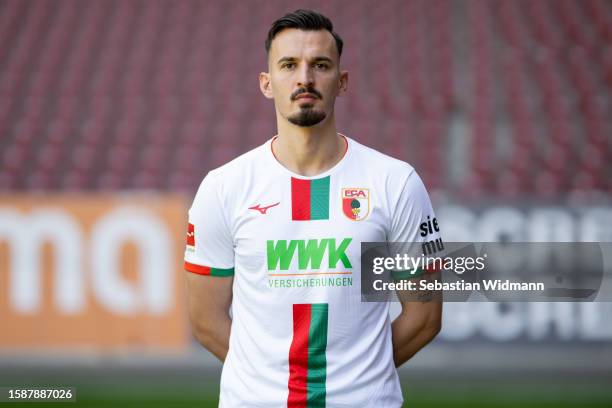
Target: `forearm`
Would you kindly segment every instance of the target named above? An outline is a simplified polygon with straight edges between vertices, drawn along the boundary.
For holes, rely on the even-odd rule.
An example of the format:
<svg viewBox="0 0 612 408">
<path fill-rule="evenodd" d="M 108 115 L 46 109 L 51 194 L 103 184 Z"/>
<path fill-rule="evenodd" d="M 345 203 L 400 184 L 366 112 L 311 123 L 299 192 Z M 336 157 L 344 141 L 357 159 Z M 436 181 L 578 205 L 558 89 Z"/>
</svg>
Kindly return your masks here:
<svg viewBox="0 0 612 408">
<path fill-rule="evenodd" d="M 204 347 L 214 355 L 221 361 L 224 362 L 229 349 L 229 340 L 231 328 L 231 320 L 228 315 L 217 320 L 212 324 L 207 327 L 203 327 L 195 328 L 194 333 L 196 338 L 200 343 Z"/>
<path fill-rule="evenodd" d="M 233 278 L 215 277 L 193 273 L 188 273 L 186 277 L 189 314 L 193 333 L 197 340 L 209 351 L 222 361 L 224 361 L 228 352 L 231 326 L 230 310 L 232 299 L 232 292 Z"/>
<path fill-rule="evenodd" d="M 396 367 L 400 366 L 407 361 L 434 338 L 440 330 L 440 324 L 438 319 L 429 319 L 415 318 L 415 316 L 411 316 L 407 313 L 402 312 L 392 323 L 392 337 L 394 361 Z"/>
</svg>

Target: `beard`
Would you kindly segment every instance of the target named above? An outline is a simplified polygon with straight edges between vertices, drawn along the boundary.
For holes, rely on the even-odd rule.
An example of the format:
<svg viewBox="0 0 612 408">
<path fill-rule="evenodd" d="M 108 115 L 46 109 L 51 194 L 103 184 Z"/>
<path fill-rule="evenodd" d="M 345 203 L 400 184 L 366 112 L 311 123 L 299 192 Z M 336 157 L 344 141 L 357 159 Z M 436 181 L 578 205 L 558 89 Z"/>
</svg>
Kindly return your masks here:
<svg viewBox="0 0 612 408">
<path fill-rule="evenodd" d="M 324 120 L 326 116 L 325 112 L 320 111 L 313 109 L 312 105 L 305 105 L 301 107 L 299 112 L 292 115 L 287 118 L 289 122 L 295 125 L 302 127 L 310 127 L 315 125 L 319 123 Z"/>
</svg>

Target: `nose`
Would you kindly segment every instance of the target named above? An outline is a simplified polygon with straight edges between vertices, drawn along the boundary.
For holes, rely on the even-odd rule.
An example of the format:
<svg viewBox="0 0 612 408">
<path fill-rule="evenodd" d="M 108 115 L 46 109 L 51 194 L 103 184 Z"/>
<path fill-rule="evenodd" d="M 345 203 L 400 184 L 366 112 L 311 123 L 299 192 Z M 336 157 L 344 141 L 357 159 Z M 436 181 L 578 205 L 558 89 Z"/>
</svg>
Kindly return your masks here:
<svg viewBox="0 0 612 408">
<path fill-rule="evenodd" d="M 302 64 L 300 68 L 299 67 L 299 72 L 297 80 L 297 87 L 304 87 L 308 89 L 314 85 L 314 77 L 311 68 L 308 64 Z"/>
</svg>

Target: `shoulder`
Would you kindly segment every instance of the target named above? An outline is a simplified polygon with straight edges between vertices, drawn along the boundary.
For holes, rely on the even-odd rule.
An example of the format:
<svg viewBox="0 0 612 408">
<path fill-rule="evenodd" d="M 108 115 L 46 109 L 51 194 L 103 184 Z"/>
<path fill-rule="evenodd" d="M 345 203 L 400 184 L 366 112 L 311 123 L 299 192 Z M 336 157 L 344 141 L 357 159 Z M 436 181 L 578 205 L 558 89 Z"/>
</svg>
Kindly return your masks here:
<svg viewBox="0 0 612 408">
<path fill-rule="evenodd" d="M 244 189 L 245 182 L 250 179 L 256 167 L 257 163 L 261 163 L 266 147 L 269 143 L 265 143 L 237 157 L 223 165 L 209 171 L 201 181 L 195 195 L 192 206 L 198 206 L 208 202 L 219 203 L 226 207 L 232 199 Z"/>
<path fill-rule="evenodd" d="M 378 151 L 370 147 L 364 145 L 351 139 L 355 161 L 357 163 L 361 163 L 368 168 L 368 172 L 375 174 L 377 179 L 381 180 L 385 180 L 393 185 L 400 184 L 404 184 L 411 178 L 419 178 L 415 168 L 407 162 L 398 159 Z"/>
<path fill-rule="evenodd" d="M 269 148 L 268 141 L 266 143 L 246 152 L 217 168 L 210 170 L 207 177 L 211 177 L 215 179 L 225 180 L 229 180 L 238 178 L 242 178 L 252 170 L 261 160 L 265 154 L 265 149 Z"/>
<path fill-rule="evenodd" d="M 240 190 L 244 188 L 245 181 L 251 179 L 256 170 L 261 167 L 265 160 L 266 149 L 269 148 L 269 141 L 243 154 L 220 166 L 209 171 L 205 176 L 201 182 L 198 191 L 203 190 L 215 190 L 221 197 L 235 190 Z"/>
</svg>

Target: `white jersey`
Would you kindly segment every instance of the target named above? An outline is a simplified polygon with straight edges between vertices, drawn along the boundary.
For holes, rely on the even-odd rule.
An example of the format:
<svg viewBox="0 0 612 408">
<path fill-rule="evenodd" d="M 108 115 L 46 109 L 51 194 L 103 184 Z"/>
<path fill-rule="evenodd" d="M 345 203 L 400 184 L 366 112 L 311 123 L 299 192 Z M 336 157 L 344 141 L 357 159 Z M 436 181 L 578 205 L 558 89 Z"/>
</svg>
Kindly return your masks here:
<svg viewBox="0 0 612 408">
<path fill-rule="evenodd" d="M 271 149 L 271 140 L 217 169 L 210 171 L 201 184 L 189 212 L 188 246 L 185 255 L 185 268 L 190 272 L 223 277 L 233 276 L 232 320 L 228 354 L 223 367 L 220 389 L 220 407 L 401 407 L 403 400 L 398 376 L 394 364 L 388 303 L 361 302 L 360 288 L 360 245 L 362 241 L 423 241 L 423 222 L 434 216 L 428 195 L 420 178 L 410 165 L 373 150 L 345 136 L 347 149 L 341 161 L 324 173 L 309 178 L 291 172 L 276 160 Z"/>
</svg>

